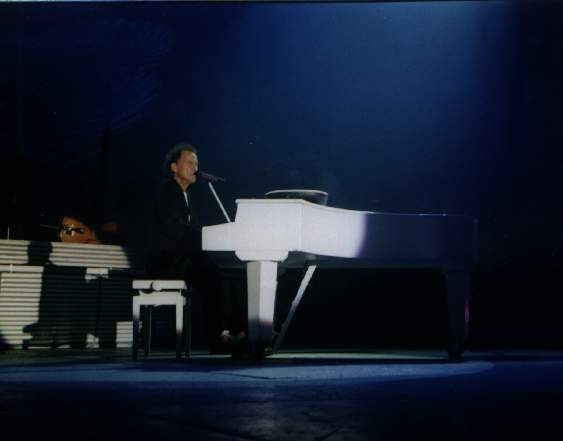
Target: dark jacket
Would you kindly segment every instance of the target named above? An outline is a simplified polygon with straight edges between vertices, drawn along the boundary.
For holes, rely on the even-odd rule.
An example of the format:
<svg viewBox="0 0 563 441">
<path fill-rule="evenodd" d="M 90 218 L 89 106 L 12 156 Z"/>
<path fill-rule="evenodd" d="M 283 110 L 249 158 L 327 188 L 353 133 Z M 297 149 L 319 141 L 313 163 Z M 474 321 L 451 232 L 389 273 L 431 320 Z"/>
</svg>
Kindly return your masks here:
<svg viewBox="0 0 563 441">
<path fill-rule="evenodd" d="M 155 195 L 151 223 L 149 261 L 149 269 L 153 272 L 167 270 L 181 270 L 187 264 L 200 259 L 202 253 L 201 248 L 201 227 L 198 223 L 193 205 L 188 192 L 188 205 L 185 199 L 181 188 L 174 180 L 169 178 L 163 181 L 159 186 Z"/>
</svg>

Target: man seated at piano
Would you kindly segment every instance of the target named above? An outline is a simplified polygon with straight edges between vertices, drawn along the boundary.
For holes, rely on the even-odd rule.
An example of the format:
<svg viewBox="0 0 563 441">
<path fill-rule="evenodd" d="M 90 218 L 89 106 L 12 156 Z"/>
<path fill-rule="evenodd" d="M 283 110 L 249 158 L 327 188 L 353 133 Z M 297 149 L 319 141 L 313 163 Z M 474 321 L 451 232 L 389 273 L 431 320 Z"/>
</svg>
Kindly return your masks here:
<svg viewBox="0 0 563 441">
<path fill-rule="evenodd" d="M 151 277 L 166 278 L 182 277 L 201 297 L 206 319 L 208 341 L 211 352 L 226 352 L 238 350 L 238 346 L 246 337 L 243 320 L 234 316 L 232 307 L 231 294 L 225 284 L 221 284 L 221 275 L 219 269 L 202 249 L 201 226 L 197 219 L 197 213 L 190 196 L 190 186 L 196 183 L 199 163 L 196 149 L 188 144 L 178 144 L 170 149 L 164 159 L 164 178 L 159 185 L 155 194 L 151 219 L 151 231 L 148 268 Z"/>
</svg>

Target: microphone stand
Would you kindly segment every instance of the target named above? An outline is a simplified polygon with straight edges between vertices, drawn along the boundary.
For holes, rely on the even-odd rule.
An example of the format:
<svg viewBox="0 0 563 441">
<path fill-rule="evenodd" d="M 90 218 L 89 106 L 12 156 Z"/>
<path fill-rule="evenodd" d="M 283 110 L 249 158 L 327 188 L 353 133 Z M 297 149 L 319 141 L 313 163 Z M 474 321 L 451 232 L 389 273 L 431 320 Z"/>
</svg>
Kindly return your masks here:
<svg viewBox="0 0 563 441">
<path fill-rule="evenodd" d="M 217 194 L 211 181 L 208 181 L 208 183 L 209 187 L 219 206 L 228 222 L 231 223 L 231 221 L 224 207 Z"/>
</svg>

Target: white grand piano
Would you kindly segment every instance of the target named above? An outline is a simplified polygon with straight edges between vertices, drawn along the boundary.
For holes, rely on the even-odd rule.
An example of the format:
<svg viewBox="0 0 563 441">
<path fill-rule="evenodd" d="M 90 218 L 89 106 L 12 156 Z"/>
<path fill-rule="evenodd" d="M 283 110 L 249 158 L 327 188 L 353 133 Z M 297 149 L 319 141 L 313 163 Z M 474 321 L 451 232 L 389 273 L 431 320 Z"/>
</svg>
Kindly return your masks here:
<svg viewBox="0 0 563 441">
<path fill-rule="evenodd" d="M 202 248 L 208 251 L 232 251 L 241 261 L 246 262 L 248 289 L 248 340 L 259 353 L 270 347 L 273 352 L 279 347 L 297 307 L 317 266 L 328 264 L 334 265 L 335 260 L 348 261 L 357 267 L 394 268 L 410 267 L 439 268 L 445 275 L 448 300 L 449 328 L 448 352 L 451 358 L 461 358 L 468 330 L 470 272 L 476 260 L 477 221 L 467 216 L 426 214 L 399 214 L 341 209 L 313 203 L 303 199 L 289 198 L 287 191 L 282 199 L 239 199 L 234 222 L 203 227 Z M 302 260 L 308 267 L 281 331 L 275 336 L 273 326 L 278 264 L 288 260 Z M 298 195 L 311 190 L 292 190 Z"/>
</svg>

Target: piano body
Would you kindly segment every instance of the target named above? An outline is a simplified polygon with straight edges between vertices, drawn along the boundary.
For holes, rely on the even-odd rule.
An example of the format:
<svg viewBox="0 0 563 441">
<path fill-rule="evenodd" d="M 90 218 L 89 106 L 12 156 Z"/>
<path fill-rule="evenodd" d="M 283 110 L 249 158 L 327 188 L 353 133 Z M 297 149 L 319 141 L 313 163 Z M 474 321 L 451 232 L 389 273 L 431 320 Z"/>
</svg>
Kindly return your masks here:
<svg viewBox="0 0 563 441">
<path fill-rule="evenodd" d="M 208 251 L 233 251 L 241 261 L 246 262 L 248 289 L 248 340 L 259 353 L 272 344 L 273 352 L 279 347 L 295 311 L 317 266 L 337 266 L 340 262 L 352 267 L 401 268 L 405 267 L 438 268 L 444 273 L 448 299 L 449 330 L 448 353 L 453 358 L 461 357 L 468 332 L 470 272 L 476 260 L 477 221 L 467 216 L 424 214 L 402 214 L 349 210 L 315 204 L 301 199 L 238 199 L 235 222 L 203 227 L 202 248 Z M 290 261 L 300 261 L 308 266 L 287 318 L 275 340 L 273 327 L 278 263 Z"/>
</svg>

